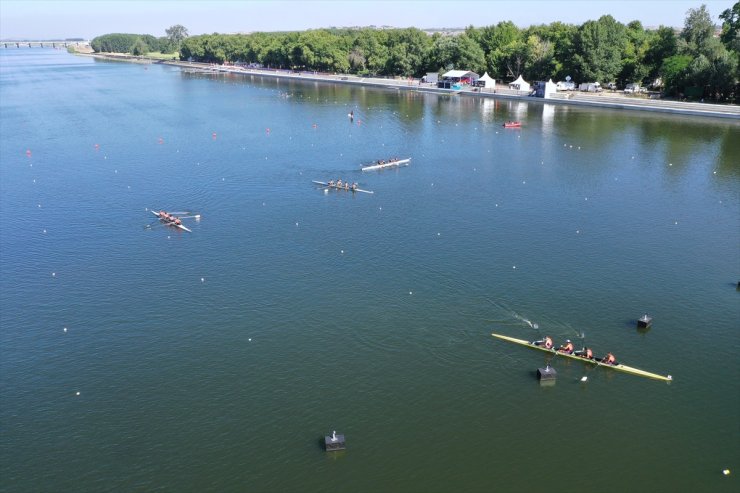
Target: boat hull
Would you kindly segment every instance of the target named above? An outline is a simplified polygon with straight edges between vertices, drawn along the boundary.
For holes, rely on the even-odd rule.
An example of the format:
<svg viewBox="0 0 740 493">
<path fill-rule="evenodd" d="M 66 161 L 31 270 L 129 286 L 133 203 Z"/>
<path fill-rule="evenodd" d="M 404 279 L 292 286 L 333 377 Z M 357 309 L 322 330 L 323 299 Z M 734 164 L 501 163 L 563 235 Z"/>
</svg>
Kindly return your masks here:
<svg viewBox="0 0 740 493">
<path fill-rule="evenodd" d="M 329 185 L 328 183 L 314 180 L 311 181 L 315 184 L 321 185 L 327 188 L 345 191 L 354 192 L 373 194 L 375 192 L 357 188 L 353 189 L 354 188 L 349 188 L 345 189 L 343 186 L 339 187 L 335 185 Z"/>
<path fill-rule="evenodd" d="M 410 162 L 411 158 L 407 158 L 409 159 L 404 159 L 388 163 L 370 165 L 368 166 L 364 166 L 360 169 L 363 171 L 369 171 L 387 168 L 389 167 L 393 167 L 408 166 L 409 162 Z"/>
<path fill-rule="evenodd" d="M 671 376 L 665 376 L 649 372 L 621 364 L 611 365 L 604 363 L 597 359 L 589 359 L 577 355 L 560 352 L 553 349 L 549 349 L 536 345 L 532 342 L 503 335 L 492 333 L 491 335 L 496 338 L 553 354 L 595 365 L 634 375 L 664 381 L 673 381 Z"/>
</svg>

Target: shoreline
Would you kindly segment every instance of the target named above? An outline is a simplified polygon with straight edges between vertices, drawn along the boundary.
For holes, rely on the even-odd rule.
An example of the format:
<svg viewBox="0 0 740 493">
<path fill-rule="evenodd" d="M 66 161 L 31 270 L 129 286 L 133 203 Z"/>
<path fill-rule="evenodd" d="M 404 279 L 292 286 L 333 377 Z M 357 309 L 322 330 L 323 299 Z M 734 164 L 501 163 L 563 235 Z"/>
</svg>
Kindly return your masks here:
<svg viewBox="0 0 740 493">
<path fill-rule="evenodd" d="M 683 115 L 740 120 L 740 106 L 705 103 L 636 98 L 615 93 L 604 93 L 558 92 L 553 97 L 545 99 L 530 96 L 526 93 L 505 88 L 475 90 L 468 88 L 461 90 L 439 89 L 431 85 L 422 85 L 418 79 L 391 79 L 364 77 L 348 74 L 323 74 L 315 72 L 297 72 L 273 69 L 257 69 L 173 60 L 167 60 L 120 54 L 107 54 L 93 53 L 80 55 L 97 58 L 135 63 L 153 63 L 174 66 L 200 73 L 218 73 L 268 77 L 279 79 L 307 81 L 419 92 L 455 96 L 513 100 L 537 103 L 609 108 L 613 109 L 654 112 Z"/>
</svg>

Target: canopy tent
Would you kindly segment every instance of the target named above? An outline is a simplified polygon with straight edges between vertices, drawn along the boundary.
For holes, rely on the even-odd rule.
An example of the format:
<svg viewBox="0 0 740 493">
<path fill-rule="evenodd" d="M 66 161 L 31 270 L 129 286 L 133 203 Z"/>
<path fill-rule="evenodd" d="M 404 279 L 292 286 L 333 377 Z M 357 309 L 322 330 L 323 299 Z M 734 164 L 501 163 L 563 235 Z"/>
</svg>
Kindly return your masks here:
<svg viewBox="0 0 740 493">
<path fill-rule="evenodd" d="M 483 76 L 479 78 L 477 84 L 479 87 L 488 88 L 495 88 L 496 82 L 496 81 L 489 76 L 487 72 L 485 72 Z"/>
<path fill-rule="evenodd" d="M 442 75 L 442 80 L 438 81 L 437 86 L 438 88 L 453 89 L 460 89 L 463 84 L 467 84 L 474 85 L 480 76 L 472 71 L 458 70 L 451 70 Z"/>
<path fill-rule="evenodd" d="M 516 80 L 510 83 L 509 84 L 509 88 L 521 91 L 529 91 L 530 89 L 530 84 L 523 80 L 522 76 L 520 75 Z"/>
<path fill-rule="evenodd" d="M 472 71 L 458 70 L 451 70 L 442 75 L 443 79 L 449 80 L 457 82 L 469 83 L 473 83 L 478 80 L 480 76 Z"/>
<path fill-rule="evenodd" d="M 551 79 L 546 82 L 536 82 L 535 89 L 535 96 L 544 98 L 548 98 L 557 91 L 557 86 Z"/>
</svg>

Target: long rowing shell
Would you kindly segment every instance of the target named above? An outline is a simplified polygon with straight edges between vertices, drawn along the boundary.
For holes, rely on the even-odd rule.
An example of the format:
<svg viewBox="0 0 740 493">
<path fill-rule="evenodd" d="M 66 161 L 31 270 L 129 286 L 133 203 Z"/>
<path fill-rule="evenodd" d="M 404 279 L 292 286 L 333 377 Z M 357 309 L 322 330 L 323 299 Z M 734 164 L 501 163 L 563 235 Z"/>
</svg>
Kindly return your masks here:
<svg viewBox="0 0 740 493">
<path fill-rule="evenodd" d="M 340 190 L 344 190 L 354 192 L 358 192 L 372 194 L 375 192 L 357 188 L 355 189 L 351 188 L 346 189 L 342 186 L 343 187 L 339 187 L 335 185 L 330 185 L 327 183 L 319 181 L 313 180 L 312 179 L 312 183 L 316 184 L 321 185 L 328 188 Z"/>
<path fill-rule="evenodd" d="M 375 164 L 361 167 L 361 171 L 368 171 L 386 168 L 388 167 L 401 166 L 403 165 L 408 166 L 409 162 L 410 162 L 411 158 L 403 159 L 396 161 L 380 164 Z"/>
<path fill-rule="evenodd" d="M 550 353 L 588 363 L 635 375 L 663 381 L 672 381 L 671 375 L 665 376 L 649 372 L 621 364 L 611 365 L 604 363 L 600 365 L 600 360 L 594 359 L 589 359 L 576 355 L 560 352 L 553 349 L 549 349 L 536 345 L 532 342 L 503 335 L 492 333 L 491 336 L 504 340 Z"/>
</svg>

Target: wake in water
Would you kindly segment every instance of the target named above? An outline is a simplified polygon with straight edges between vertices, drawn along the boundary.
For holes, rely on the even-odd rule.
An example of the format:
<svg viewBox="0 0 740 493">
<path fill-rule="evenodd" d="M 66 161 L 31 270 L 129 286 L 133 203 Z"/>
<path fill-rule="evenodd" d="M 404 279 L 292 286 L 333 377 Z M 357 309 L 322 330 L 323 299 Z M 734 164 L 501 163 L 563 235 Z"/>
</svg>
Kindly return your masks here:
<svg viewBox="0 0 740 493">
<path fill-rule="evenodd" d="M 543 324 L 542 320 L 538 323 L 520 314 L 506 303 L 500 300 L 487 299 L 493 308 L 494 313 L 500 314 L 501 318 L 489 320 L 499 326 L 505 326 L 516 327 L 527 330 L 532 329 L 536 330 L 539 335 L 543 335 L 540 331 L 540 324 Z M 573 328 L 570 324 L 554 320 L 550 320 L 542 316 L 549 335 L 553 337 L 560 337 L 564 338 L 573 336 L 583 338 L 584 333 Z"/>
</svg>

